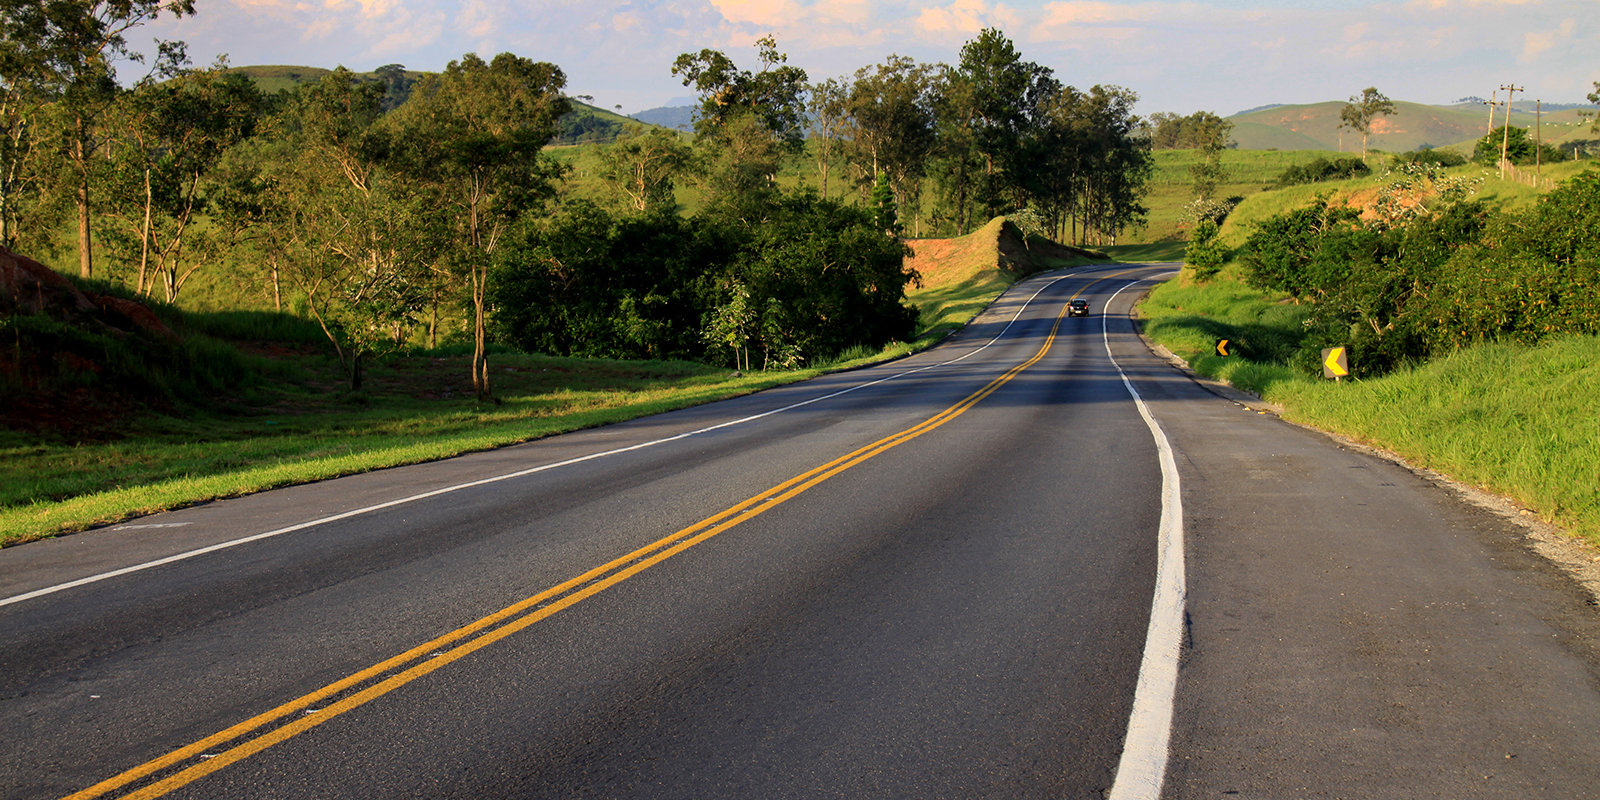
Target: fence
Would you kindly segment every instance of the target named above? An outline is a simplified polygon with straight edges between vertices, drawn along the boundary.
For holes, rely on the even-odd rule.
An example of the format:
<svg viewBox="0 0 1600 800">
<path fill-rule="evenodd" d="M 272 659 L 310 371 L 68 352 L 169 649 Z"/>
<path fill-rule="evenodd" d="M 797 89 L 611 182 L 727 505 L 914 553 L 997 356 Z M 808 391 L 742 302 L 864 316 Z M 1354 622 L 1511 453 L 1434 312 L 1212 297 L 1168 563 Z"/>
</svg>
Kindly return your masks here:
<svg viewBox="0 0 1600 800">
<path fill-rule="evenodd" d="M 1508 160 L 1502 159 L 1499 163 L 1502 177 L 1524 184 L 1536 189 L 1552 189 L 1557 185 L 1555 181 L 1541 177 L 1531 171 L 1517 168 Z"/>
</svg>

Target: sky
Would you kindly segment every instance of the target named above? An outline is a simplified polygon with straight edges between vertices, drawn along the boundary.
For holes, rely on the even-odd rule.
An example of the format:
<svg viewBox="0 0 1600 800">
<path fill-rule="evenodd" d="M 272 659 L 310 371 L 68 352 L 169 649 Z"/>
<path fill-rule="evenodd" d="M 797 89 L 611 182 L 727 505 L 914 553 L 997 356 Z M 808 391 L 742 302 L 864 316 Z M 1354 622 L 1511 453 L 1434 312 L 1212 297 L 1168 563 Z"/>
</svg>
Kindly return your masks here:
<svg viewBox="0 0 1600 800">
<path fill-rule="evenodd" d="M 925 62 L 956 63 L 962 45 L 985 27 L 996 27 L 1012 39 L 1024 58 L 1051 68 L 1063 83 L 1084 89 L 1097 84 L 1127 87 L 1140 94 L 1138 113 L 1211 111 L 1225 116 L 1263 105 L 1342 101 L 1372 85 L 1394 100 L 1446 105 L 1466 96 L 1486 97 L 1508 83 L 1520 88 L 1516 98 L 1580 104 L 1600 79 L 1600 0 L 1406 0 L 1374 3 L 1357 0 L 1212 0 L 1208 2 L 1126 2 L 1106 0 L 589 0 L 577 3 L 535 0 L 195 0 L 196 14 L 180 19 L 164 17 L 128 32 L 129 45 L 151 51 L 153 38 L 186 41 L 192 61 L 204 65 L 225 53 L 232 65 L 346 66 L 360 72 L 395 62 L 413 70 L 437 71 L 469 51 L 487 57 L 504 51 L 559 65 L 568 77 L 568 95 L 593 95 L 595 105 L 631 113 L 658 106 L 688 104 L 692 92 L 669 73 L 677 55 L 707 48 L 723 51 L 744 69 L 757 69 L 755 40 L 773 34 L 783 52 L 813 80 L 844 76 L 896 54 Z M 139 75 L 140 64 L 121 65 L 123 79 Z"/>
</svg>

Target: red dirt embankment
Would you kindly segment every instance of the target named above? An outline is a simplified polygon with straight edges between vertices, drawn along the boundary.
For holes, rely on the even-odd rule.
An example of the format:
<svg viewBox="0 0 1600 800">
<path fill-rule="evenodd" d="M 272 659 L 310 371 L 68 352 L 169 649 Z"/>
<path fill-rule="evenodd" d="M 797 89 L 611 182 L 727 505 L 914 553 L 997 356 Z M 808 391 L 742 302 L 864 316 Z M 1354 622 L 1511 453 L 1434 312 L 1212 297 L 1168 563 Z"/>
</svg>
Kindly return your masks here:
<svg viewBox="0 0 1600 800">
<path fill-rule="evenodd" d="M 907 264 L 919 273 L 923 288 L 934 288 L 964 282 L 990 271 L 1007 273 L 1011 280 L 1058 266 L 1060 262 L 1088 260 L 1109 260 L 1104 254 L 1060 244 L 1041 237 L 1033 237 L 1024 242 L 1024 235 L 1012 222 L 999 216 L 977 231 L 958 238 L 907 240 L 914 254 Z"/>
<path fill-rule="evenodd" d="M 5 347 L 0 347 L 0 383 L 5 386 L 6 402 L 0 405 L 0 427 L 76 440 L 116 438 L 122 423 L 155 399 L 129 385 L 112 360 L 104 341 L 108 338 L 135 345 L 134 353 L 149 354 L 169 353 L 182 340 L 150 308 L 132 299 L 81 291 L 70 280 L 34 260 L 0 246 L 0 315 L 9 330 Z M 51 322 L 28 322 L 43 317 Z"/>
<path fill-rule="evenodd" d="M 77 289 L 68 279 L 35 260 L 0 246 L 0 313 L 36 315 L 42 314 L 61 320 L 100 326 L 122 334 L 141 332 L 173 342 L 180 338 L 147 307 L 135 301 L 108 295 L 86 293 Z"/>
</svg>

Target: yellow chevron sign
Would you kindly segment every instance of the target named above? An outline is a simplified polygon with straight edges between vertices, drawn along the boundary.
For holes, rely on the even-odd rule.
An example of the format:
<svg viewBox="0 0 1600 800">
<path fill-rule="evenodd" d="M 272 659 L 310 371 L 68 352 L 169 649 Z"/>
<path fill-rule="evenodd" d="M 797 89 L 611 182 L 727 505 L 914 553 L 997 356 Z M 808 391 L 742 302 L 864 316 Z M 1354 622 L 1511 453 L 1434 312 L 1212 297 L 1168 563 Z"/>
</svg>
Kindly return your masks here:
<svg viewBox="0 0 1600 800">
<path fill-rule="evenodd" d="M 1349 368 L 1345 347 L 1334 347 L 1321 350 L 1324 377 L 1337 379 L 1349 375 Z"/>
<path fill-rule="evenodd" d="M 1230 341 L 1227 339 L 1220 339 L 1216 346 L 1216 351 L 1218 355 L 1225 357 L 1229 355 L 1227 347 Z"/>
</svg>

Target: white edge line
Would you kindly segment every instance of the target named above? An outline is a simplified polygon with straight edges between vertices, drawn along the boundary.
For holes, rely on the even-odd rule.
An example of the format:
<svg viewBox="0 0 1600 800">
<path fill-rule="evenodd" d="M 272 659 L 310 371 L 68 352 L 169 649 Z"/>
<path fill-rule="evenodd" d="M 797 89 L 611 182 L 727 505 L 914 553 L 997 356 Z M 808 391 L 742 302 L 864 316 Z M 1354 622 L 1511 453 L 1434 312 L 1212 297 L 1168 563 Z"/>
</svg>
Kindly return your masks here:
<svg viewBox="0 0 1600 800">
<path fill-rule="evenodd" d="M 434 490 L 196 549 L 0 599 L 1 607 L 176 562 L 249 543 L 457 491 L 521 477 L 583 462 L 642 449 L 691 437 L 775 415 L 917 373 L 957 363 L 981 352 L 1001 339 L 1038 295 L 1054 283 L 1077 274 L 1071 273 L 1052 278 L 1029 297 L 1003 329 L 984 345 L 958 358 L 914 369 L 765 412 L 668 437 L 587 455 Z"/>
<path fill-rule="evenodd" d="M 1158 531 L 1157 576 L 1148 631 L 1133 702 L 1126 739 L 1108 800 L 1158 800 L 1161 794 L 1168 759 L 1186 600 L 1182 503 L 1178 471 L 1169 441 L 1128 377 L 1111 353 L 1106 315 L 1102 316 L 1102 332 L 1106 350 L 1156 442 L 1162 476 L 1162 508 Z M 1120 289 L 1106 303 L 1107 307 L 1121 292 L 1140 282 L 1136 281 Z"/>
</svg>

